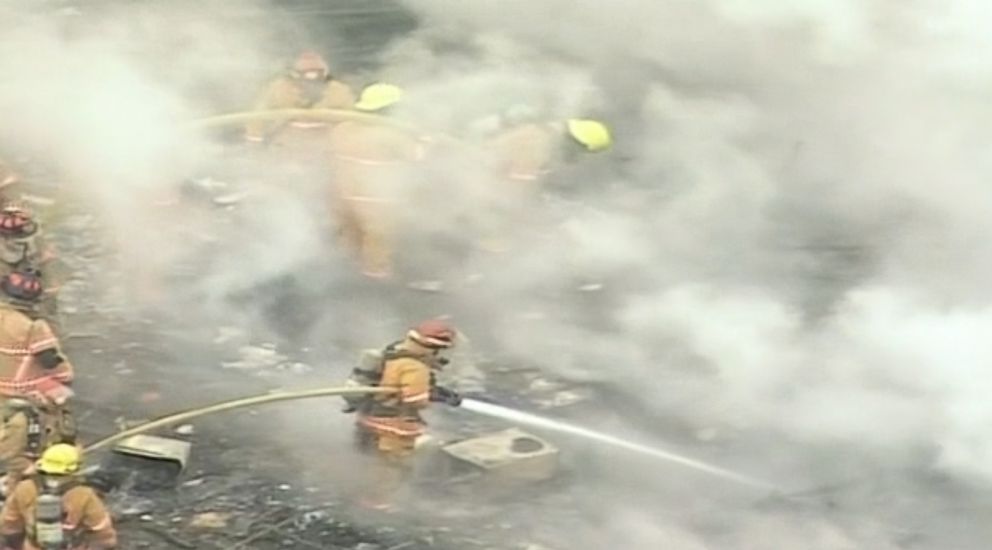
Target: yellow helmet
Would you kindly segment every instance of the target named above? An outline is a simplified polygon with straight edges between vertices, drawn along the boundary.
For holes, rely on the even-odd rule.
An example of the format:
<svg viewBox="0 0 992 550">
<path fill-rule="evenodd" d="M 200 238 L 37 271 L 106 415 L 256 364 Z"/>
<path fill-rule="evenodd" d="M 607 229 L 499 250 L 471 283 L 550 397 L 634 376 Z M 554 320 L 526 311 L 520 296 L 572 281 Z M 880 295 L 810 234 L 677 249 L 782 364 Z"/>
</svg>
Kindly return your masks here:
<svg viewBox="0 0 992 550">
<path fill-rule="evenodd" d="M 354 106 L 357 110 L 371 112 L 378 111 L 397 103 L 403 95 L 403 91 L 400 87 L 390 84 L 379 83 L 368 86 L 363 90 L 359 99 Z"/>
<path fill-rule="evenodd" d="M 56 444 L 45 450 L 37 464 L 37 469 L 42 473 L 54 475 L 64 475 L 77 472 L 80 468 L 82 459 L 80 450 L 75 446 L 67 444 Z"/>
<path fill-rule="evenodd" d="M 569 119 L 567 123 L 568 132 L 570 136 L 586 148 L 589 152 L 596 152 L 604 150 L 610 147 L 612 143 L 612 138 L 609 130 L 606 125 L 598 121 L 589 119 Z"/>
</svg>

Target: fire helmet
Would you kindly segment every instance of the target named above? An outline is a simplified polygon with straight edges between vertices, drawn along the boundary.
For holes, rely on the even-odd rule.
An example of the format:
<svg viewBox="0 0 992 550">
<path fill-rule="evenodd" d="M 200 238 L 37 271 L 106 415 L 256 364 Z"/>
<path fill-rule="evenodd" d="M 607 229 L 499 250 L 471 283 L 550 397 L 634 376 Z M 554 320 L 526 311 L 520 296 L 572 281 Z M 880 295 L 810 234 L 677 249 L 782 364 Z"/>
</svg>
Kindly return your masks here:
<svg viewBox="0 0 992 550">
<path fill-rule="evenodd" d="M 571 119 L 567 121 L 567 127 L 568 133 L 572 138 L 591 152 L 596 152 L 604 150 L 610 147 L 612 143 L 612 138 L 609 130 L 606 125 L 599 121 L 588 119 Z"/>
<path fill-rule="evenodd" d="M 52 446 L 45 450 L 36 465 L 38 470 L 43 473 L 53 475 L 67 475 L 77 472 L 80 468 L 82 460 L 81 451 L 75 446 L 63 443 Z"/>
<path fill-rule="evenodd" d="M 5 206 L 0 213 L 0 238 L 13 239 L 22 239 L 27 238 L 35 234 L 38 229 L 38 225 L 33 219 L 30 213 L 24 209 L 17 206 Z"/>
<path fill-rule="evenodd" d="M 433 349 L 440 349 L 449 348 L 454 345 L 454 339 L 456 335 L 454 328 L 444 321 L 437 319 L 431 319 L 423 322 L 410 330 L 407 336 L 414 341 L 426 347 Z"/>
<path fill-rule="evenodd" d="M 355 103 L 354 108 L 360 111 L 373 112 L 381 110 L 393 105 L 399 101 L 405 92 L 399 87 L 391 84 L 377 83 L 364 88 L 360 96 L 359 100 Z"/>
<path fill-rule="evenodd" d="M 314 51 L 309 50 L 303 52 L 297 57 L 292 66 L 291 74 L 296 78 L 301 78 L 309 80 L 318 80 L 325 79 L 329 73 L 329 67 L 324 58 Z"/>
<path fill-rule="evenodd" d="M 11 299 L 16 302 L 29 303 L 34 303 L 40 299 L 44 290 L 41 280 L 41 273 L 34 269 L 24 269 L 23 268 L 14 271 L 4 276 L 0 280 L 0 289 Z"/>
</svg>

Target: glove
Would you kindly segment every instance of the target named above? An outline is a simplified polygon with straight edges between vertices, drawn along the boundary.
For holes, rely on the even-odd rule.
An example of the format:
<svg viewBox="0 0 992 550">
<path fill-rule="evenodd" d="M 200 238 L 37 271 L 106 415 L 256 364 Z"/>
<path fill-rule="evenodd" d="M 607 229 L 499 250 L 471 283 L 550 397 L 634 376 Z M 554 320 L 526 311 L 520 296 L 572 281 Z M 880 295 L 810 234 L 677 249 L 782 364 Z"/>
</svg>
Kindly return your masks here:
<svg viewBox="0 0 992 550">
<path fill-rule="evenodd" d="M 462 402 L 462 396 L 457 392 L 448 388 L 436 385 L 431 388 L 430 395 L 430 401 L 443 403 L 453 407 L 459 406 Z"/>
</svg>

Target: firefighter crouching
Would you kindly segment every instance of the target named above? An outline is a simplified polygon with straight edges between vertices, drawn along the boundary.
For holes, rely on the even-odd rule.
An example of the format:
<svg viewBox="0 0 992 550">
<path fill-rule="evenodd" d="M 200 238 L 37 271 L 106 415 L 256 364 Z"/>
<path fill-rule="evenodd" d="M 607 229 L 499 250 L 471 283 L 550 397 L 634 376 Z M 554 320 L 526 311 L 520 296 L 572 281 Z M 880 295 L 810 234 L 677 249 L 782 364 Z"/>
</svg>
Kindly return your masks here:
<svg viewBox="0 0 992 550">
<path fill-rule="evenodd" d="M 294 62 L 289 72 L 270 82 L 264 90 L 255 105 L 256 110 L 303 109 L 350 109 L 355 100 L 354 93 L 348 85 L 332 77 L 328 64 L 319 54 L 305 50 Z M 278 145 L 302 146 L 306 145 L 323 146 L 328 125 L 325 121 L 300 119 L 286 122 L 278 121 L 253 121 L 245 127 L 245 139 L 250 142 L 262 143 L 268 141 Z"/>
<path fill-rule="evenodd" d="M 60 443 L 46 450 L 37 464 L 37 473 L 19 483 L 8 498 L 0 515 L 0 534 L 3 538 L 5 550 L 53 550 L 57 549 L 84 550 L 112 550 L 117 548 L 117 534 L 110 515 L 100 497 L 77 476 L 82 460 L 80 449 Z"/>
<path fill-rule="evenodd" d="M 362 272 L 367 277 L 381 279 L 391 277 L 393 270 L 393 253 L 399 204 L 403 195 L 410 193 L 410 185 L 415 183 L 412 174 L 414 163 L 422 159 L 425 153 L 425 141 L 406 130 L 383 123 L 356 121 L 341 122 L 330 133 L 330 144 L 334 190 L 330 206 L 336 218 L 339 239 L 344 248 L 358 256 Z M 363 112 L 383 115 L 400 101 L 404 91 L 397 86 L 380 83 L 366 87 L 354 108 Z"/>
<path fill-rule="evenodd" d="M 351 383 L 375 385 L 396 390 L 395 393 L 373 395 L 352 404 L 357 411 L 358 442 L 361 450 L 374 452 L 378 457 L 371 487 L 362 504 L 368 508 L 389 509 L 391 499 L 408 475 L 417 438 L 425 432 L 425 424 L 419 413 L 433 402 L 441 402 L 453 406 L 461 405 L 461 398 L 455 391 L 435 385 L 433 373 L 447 362 L 438 355 L 442 350 L 452 347 L 456 332 L 446 323 L 439 320 L 428 320 L 410 330 L 404 340 L 390 345 L 383 352 L 378 367 L 370 370 L 356 370 Z"/>
<path fill-rule="evenodd" d="M 6 205 L 0 211 L 0 277 L 21 269 L 30 268 L 37 269 L 41 278 L 43 293 L 36 306 L 29 311 L 33 317 L 44 318 L 57 332 L 58 316 L 56 297 L 58 286 L 54 274 L 56 262 L 56 255 L 54 247 L 44 239 L 41 225 L 28 210 L 14 205 Z"/>
</svg>

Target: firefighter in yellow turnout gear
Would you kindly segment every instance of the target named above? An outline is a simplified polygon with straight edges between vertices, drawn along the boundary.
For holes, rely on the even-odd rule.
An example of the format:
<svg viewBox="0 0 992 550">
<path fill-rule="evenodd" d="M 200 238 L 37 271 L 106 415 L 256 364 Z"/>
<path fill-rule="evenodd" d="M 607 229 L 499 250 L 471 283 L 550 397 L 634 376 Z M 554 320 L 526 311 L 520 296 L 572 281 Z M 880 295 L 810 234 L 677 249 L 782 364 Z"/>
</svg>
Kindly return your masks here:
<svg viewBox="0 0 992 550">
<path fill-rule="evenodd" d="M 391 277 L 393 270 L 394 239 L 402 196 L 409 193 L 409 187 L 414 181 L 414 164 L 425 156 L 425 142 L 408 131 L 385 124 L 359 121 L 347 121 L 337 125 L 330 134 L 330 147 L 334 190 L 331 199 L 331 209 L 336 217 L 338 234 L 342 247 L 358 256 L 363 274 L 372 278 L 381 279 Z M 374 84 L 364 89 L 355 109 L 363 112 L 382 114 L 400 101 L 404 91 L 392 84 Z"/>
<path fill-rule="evenodd" d="M 306 51 L 299 55 L 288 74 L 278 77 L 267 85 L 256 102 L 255 108 L 260 111 L 286 109 L 350 109 L 355 101 L 354 93 L 348 85 L 332 77 L 328 64 L 318 53 Z M 267 121 L 253 121 L 245 127 L 245 139 L 250 142 L 272 141 L 277 145 L 297 145 L 309 141 L 315 146 L 321 146 L 328 127 L 327 122 L 312 120 L 291 120 L 286 123 Z"/>
<path fill-rule="evenodd" d="M 410 330 L 404 340 L 391 345 L 384 351 L 379 372 L 361 374 L 366 378 L 355 382 L 364 383 L 372 382 L 381 387 L 395 389 L 395 393 L 371 396 L 358 406 L 358 439 L 362 450 L 374 452 L 378 457 L 372 485 L 363 503 L 367 507 L 385 509 L 391 505 L 391 499 L 408 475 L 417 438 L 425 432 L 425 425 L 420 413 L 434 401 L 456 406 L 462 402 L 457 392 L 435 385 L 433 371 L 441 368 L 445 362 L 439 355 L 440 351 L 452 347 L 456 331 L 446 323 L 438 320 L 428 320 Z"/>
<path fill-rule="evenodd" d="M 32 271 L 16 271 L 0 278 L 0 294 L 4 299 L 0 306 L 0 409 L 3 421 L 0 425 L 0 461 L 6 476 L 5 489 L 10 489 L 28 470 L 32 462 L 46 446 L 54 443 L 74 441 L 75 426 L 67 406 L 72 390 L 67 386 L 73 379 L 73 367 L 62 353 L 57 339 L 47 322 L 41 319 L 33 319 L 29 313 L 36 305 L 44 290 L 40 280 Z"/>
<path fill-rule="evenodd" d="M 518 109 L 523 114 L 506 114 L 505 127 L 486 143 L 486 148 L 491 152 L 493 165 L 499 177 L 510 186 L 536 187 L 545 176 L 552 172 L 556 166 L 573 161 L 579 154 L 600 152 L 609 148 L 613 141 L 608 127 L 601 122 L 589 119 L 571 119 L 564 121 L 541 122 L 527 109 Z"/>
<path fill-rule="evenodd" d="M 37 464 L 37 474 L 20 482 L 6 501 L 0 519 L 0 532 L 5 548 L 31 550 L 65 549 L 110 550 L 117 548 L 117 534 L 110 515 L 101 499 L 93 489 L 83 484 L 77 476 L 82 460 L 79 448 L 59 443 L 46 450 Z"/>
<path fill-rule="evenodd" d="M 73 380 L 74 368 L 62 352 L 57 338 L 46 321 L 42 319 L 34 319 L 29 314 L 36 306 L 44 291 L 40 278 L 36 272 L 17 270 L 0 278 L 0 400 L 11 397 L 21 397 L 42 399 L 61 406 L 73 393 L 66 385 Z"/>
<path fill-rule="evenodd" d="M 499 188 L 493 191 L 495 210 L 500 213 L 490 228 L 484 229 L 489 233 L 481 244 L 482 248 L 493 251 L 504 251 L 508 246 L 504 239 L 525 216 L 520 209 L 530 206 L 537 198 L 545 178 L 557 169 L 574 162 L 586 154 L 604 151 L 612 145 L 612 137 L 606 125 L 599 121 L 588 119 L 571 119 L 563 121 L 539 121 L 535 110 L 519 108 L 504 115 L 503 128 L 483 144 L 487 154 L 491 171 Z"/>
</svg>

